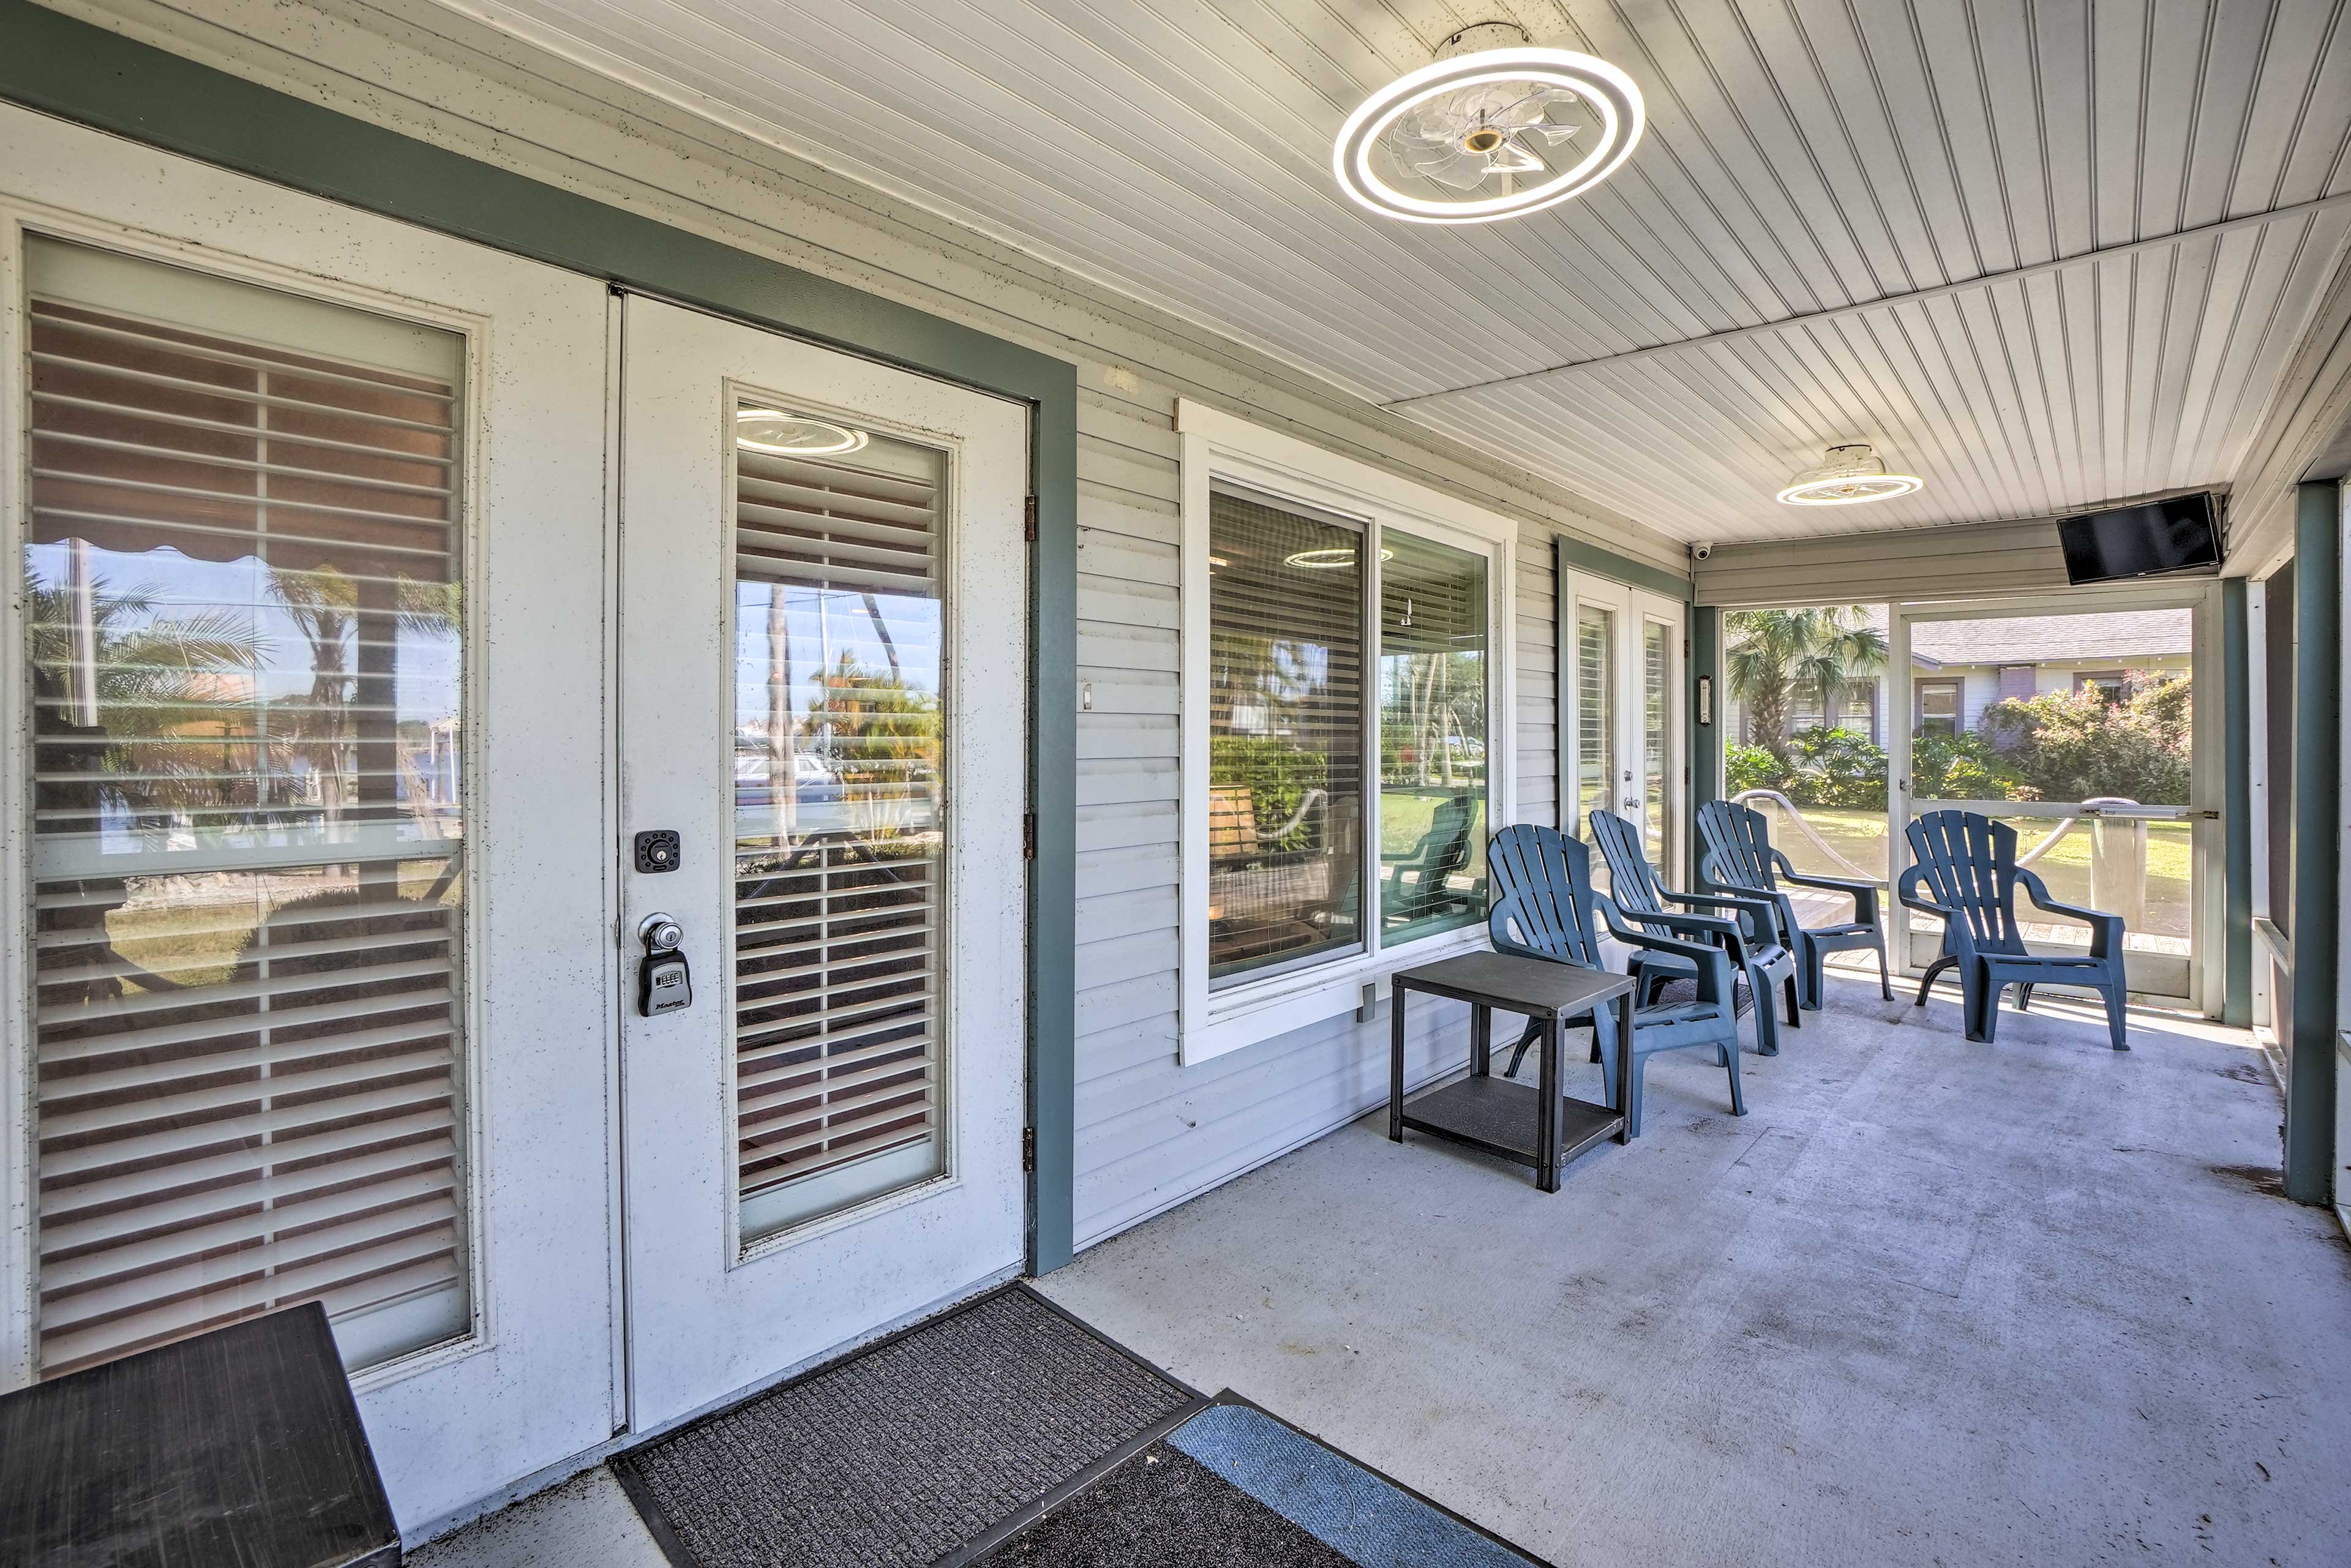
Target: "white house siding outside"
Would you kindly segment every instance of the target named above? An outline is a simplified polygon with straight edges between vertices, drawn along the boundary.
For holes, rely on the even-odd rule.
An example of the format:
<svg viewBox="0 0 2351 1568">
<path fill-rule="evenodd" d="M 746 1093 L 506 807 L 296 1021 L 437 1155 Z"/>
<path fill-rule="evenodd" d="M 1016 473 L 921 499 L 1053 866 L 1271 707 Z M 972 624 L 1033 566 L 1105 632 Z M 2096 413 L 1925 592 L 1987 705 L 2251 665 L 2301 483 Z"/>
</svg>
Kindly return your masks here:
<svg viewBox="0 0 2351 1568">
<path fill-rule="evenodd" d="M 219 0 L 199 18 L 153 0 L 64 0 L 57 8 L 266 85 L 1076 362 L 1080 382 L 1078 680 L 1092 702 L 1078 715 L 1075 1240 L 1097 1241 L 1343 1123 L 1385 1096 L 1385 1026 L 1343 1016 L 1187 1069 L 1177 1064 L 1177 692 L 1179 534 L 1175 402 L 1188 395 L 1520 520 L 1517 559 L 1518 816 L 1548 823 L 1556 814 L 1552 537 L 1562 532 L 1676 573 L 1687 570 L 1682 547 L 1441 439 L 1230 340 L 1072 277 L 1026 255 L 444 10 L 392 0 L 345 15 L 340 0 Z M 1453 1009 L 1415 1009 L 1414 1072 L 1435 1067 L 1439 1032 L 1458 1046 Z"/>
</svg>

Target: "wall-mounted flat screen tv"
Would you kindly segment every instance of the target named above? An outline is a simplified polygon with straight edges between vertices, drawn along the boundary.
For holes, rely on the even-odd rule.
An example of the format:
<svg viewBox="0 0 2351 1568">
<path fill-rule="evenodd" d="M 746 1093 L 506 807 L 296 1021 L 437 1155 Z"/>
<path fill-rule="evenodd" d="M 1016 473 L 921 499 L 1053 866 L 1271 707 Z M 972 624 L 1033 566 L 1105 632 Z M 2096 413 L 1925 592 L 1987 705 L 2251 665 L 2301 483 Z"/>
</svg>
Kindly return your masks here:
<svg viewBox="0 0 2351 1568">
<path fill-rule="evenodd" d="M 2062 518 L 2058 528 L 2069 582 L 2077 585 L 2217 568 L 2222 558 L 2213 496 L 2208 492 Z"/>
</svg>

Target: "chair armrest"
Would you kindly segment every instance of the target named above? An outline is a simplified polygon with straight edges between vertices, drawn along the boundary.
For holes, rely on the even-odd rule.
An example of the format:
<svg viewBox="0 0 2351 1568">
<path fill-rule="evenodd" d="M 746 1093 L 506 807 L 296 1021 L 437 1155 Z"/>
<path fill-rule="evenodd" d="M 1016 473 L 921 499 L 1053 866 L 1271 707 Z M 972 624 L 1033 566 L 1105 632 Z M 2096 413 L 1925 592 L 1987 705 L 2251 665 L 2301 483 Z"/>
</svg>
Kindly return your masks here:
<svg viewBox="0 0 2351 1568">
<path fill-rule="evenodd" d="M 1678 956 L 1691 961 L 1697 972 L 1701 998 L 1722 1002 L 1730 997 L 1731 957 L 1725 948 L 1710 944 L 1657 936 L 1631 929 L 1623 923 L 1627 918 L 1672 922 L 1701 922 L 1729 927 L 1734 923 L 1702 916 L 1677 915 L 1628 915 L 1618 910 L 1612 901 L 1603 897 L 1596 904 L 1614 937 L 1630 947 Z M 1729 935 L 1736 941 L 1735 927 Z"/>
<path fill-rule="evenodd" d="M 1751 896 L 1666 893 L 1665 896 L 1681 903 L 1737 910 L 1742 936 L 1750 943 L 1776 943 L 1784 947 L 1792 946 L 1794 926 L 1792 909 L 1786 906 L 1781 895 L 1774 894 Z M 1746 956 L 1734 952 L 1733 963 L 1745 964 Z"/>
<path fill-rule="evenodd" d="M 1897 899 L 1907 907 L 1935 915 L 1949 923 L 1954 914 L 1949 907 L 1918 895 L 1917 890 L 1926 882 L 1924 867 L 1911 866 L 1902 873 L 1897 884 Z"/>
<path fill-rule="evenodd" d="M 1855 917 L 1857 922 L 1875 924 L 1877 919 L 1878 889 L 1884 884 L 1869 880 L 1823 876 L 1789 871 L 1782 873 L 1784 881 L 1799 885 L 1849 894 L 1855 902 Z"/>
<path fill-rule="evenodd" d="M 2105 957 L 2118 947 L 2126 927 L 2122 915 L 2055 901 L 2039 873 L 2021 867 L 2016 873 L 2034 905 L 2042 910 L 2075 919 L 2092 927 L 2092 956 Z"/>
</svg>

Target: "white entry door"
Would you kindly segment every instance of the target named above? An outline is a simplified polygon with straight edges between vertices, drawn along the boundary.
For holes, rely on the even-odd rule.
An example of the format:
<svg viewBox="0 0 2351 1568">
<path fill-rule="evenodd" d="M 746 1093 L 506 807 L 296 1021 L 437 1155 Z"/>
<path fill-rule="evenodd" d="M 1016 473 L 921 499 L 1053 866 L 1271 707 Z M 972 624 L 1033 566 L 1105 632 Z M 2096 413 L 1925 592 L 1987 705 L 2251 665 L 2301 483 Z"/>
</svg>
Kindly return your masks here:
<svg viewBox="0 0 2351 1568">
<path fill-rule="evenodd" d="M 0 1388 L 66 1374 L 248 1316 L 314 1301 L 327 1310 L 397 1517 L 412 1531 L 611 1436 L 617 1423 L 612 1205 L 611 893 L 604 466 L 606 292 L 599 283 L 4 106 L 0 110 L 0 509 L 16 536 L 0 685 L 0 793 L 7 797 L 0 1131 Z"/>
<path fill-rule="evenodd" d="M 1602 579 L 1571 575 L 1562 585 L 1562 827 L 1573 836 L 1586 836 L 1590 810 L 1604 808 L 1642 823 L 1646 852 L 1669 885 L 1680 885 L 1679 856 L 1684 832 L 1682 675 L 1685 612 L 1679 602 Z"/>
<path fill-rule="evenodd" d="M 631 986 L 622 1034 L 630 1423 L 645 1431 L 1019 1268 L 1024 1247 L 1025 959 L 1026 412 L 1014 402 L 633 297 L 623 305 L 622 466 L 622 931 Z"/>
</svg>

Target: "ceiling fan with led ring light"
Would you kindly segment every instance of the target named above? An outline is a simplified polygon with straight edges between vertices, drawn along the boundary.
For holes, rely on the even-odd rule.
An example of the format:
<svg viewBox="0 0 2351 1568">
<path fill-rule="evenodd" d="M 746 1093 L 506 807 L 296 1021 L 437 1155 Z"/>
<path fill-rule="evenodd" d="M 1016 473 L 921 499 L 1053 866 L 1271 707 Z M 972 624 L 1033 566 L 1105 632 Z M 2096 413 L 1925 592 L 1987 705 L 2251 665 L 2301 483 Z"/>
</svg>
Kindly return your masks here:
<svg viewBox="0 0 2351 1568">
<path fill-rule="evenodd" d="M 1532 45 L 1525 29 L 1513 23 L 1490 21 L 1462 27 L 1438 45 L 1434 61 L 1378 89 L 1348 117 L 1333 146 L 1333 171 L 1343 192 L 1366 209 L 1403 221 L 1436 225 L 1479 223 L 1539 211 L 1577 196 L 1607 178 L 1633 152 L 1646 123 L 1640 89 L 1621 68 L 1588 54 Z"/>
</svg>

